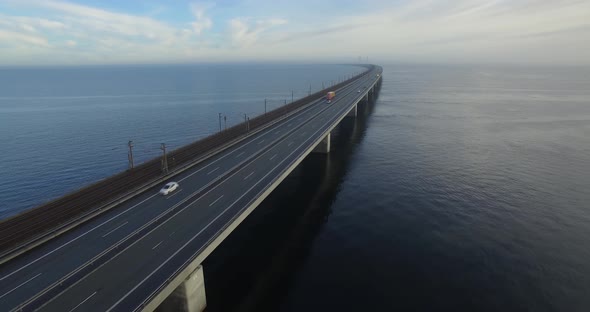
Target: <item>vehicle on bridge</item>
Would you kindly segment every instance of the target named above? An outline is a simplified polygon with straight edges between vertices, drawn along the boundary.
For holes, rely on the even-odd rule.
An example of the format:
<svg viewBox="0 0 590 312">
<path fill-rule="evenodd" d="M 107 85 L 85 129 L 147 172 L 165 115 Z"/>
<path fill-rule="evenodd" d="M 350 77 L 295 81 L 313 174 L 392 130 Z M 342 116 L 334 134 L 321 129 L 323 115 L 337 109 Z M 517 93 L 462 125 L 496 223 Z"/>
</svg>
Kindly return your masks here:
<svg viewBox="0 0 590 312">
<path fill-rule="evenodd" d="M 331 103 L 332 99 L 336 96 L 336 93 L 333 91 L 329 91 L 331 92 L 328 92 L 326 96 L 327 102 L 327 103 Z"/>
<path fill-rule="evenodd" d="M 158 192 L 163 195 L 167 195 L 172 192 L 176 190 L 179 186 L 180 185 L 176 182 L 169 182 Z"/>
</svg>

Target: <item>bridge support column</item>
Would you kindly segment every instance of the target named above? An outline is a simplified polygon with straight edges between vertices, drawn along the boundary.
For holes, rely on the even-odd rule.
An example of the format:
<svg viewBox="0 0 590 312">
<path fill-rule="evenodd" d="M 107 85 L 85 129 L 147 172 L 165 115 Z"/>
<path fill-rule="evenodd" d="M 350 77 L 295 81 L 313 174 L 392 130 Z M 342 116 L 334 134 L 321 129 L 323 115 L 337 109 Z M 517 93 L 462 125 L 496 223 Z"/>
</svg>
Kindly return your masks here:
<svg viewBox="0 0 590 312">
<path fill-rule="evenodd" d="M 204 280 L 203 269 L 202 265 L 199 265 L 188 277 L 183 283 L 179 285 L 167 299 L 158 307 L 157 311 L 162 312 L 174 311 L 195 312 L 201 312 L 205 310 L 206 306 L 206 297 Z"/>
<path fill-rule="evenodd" d="M 328 133 L 318 144 L 314 149 L 312 152 L 313 153 L 319 153 L 328 154 L 330 150 L 330 145 L 331 133 Z"/>
<path fill-rule="evenodd" d="M 350 110 L 346 116 L 347 117 L 356 117 L 357 115 L 358 108 L 358 104 L 355 104 L 353 108 Z"/>
</svg>

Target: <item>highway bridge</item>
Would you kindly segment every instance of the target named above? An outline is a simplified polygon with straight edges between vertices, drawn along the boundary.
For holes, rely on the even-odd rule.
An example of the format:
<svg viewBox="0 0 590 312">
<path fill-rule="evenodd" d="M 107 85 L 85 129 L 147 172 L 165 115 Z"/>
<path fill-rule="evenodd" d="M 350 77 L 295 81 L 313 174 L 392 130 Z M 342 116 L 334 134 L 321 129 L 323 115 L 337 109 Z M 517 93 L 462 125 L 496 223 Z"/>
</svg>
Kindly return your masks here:
<svg viewBox="0 0 590 312">
<path fill-rule="evenodd" d="M 169 297 L 178 298 L 182 308 L 191 311 L 201 311 L 207 305 L 202 262 L 281 182 L 310 152 L 326 153 L 330 152 L 330 132 L 347 116 L 356 116 L 357 106 L 372 97 L 380 84 L 382 69 L 378 66 L 371 66 L 367 72 L 337 89 L 336 98 L 329 104 L 323 99 L 317 99 L 258 131 L 250 133 L 226 148 L 195 164 L 187 170 L 166 176 L 166 180 L 180 182 L 180 189 L 166 196 L 157 194 L 161 185 L 150 187 L 109 210 L 95 216 L 25 252 L 12 257 L 0 266 L 0 311 L 154 311 Z"/>
</svg>

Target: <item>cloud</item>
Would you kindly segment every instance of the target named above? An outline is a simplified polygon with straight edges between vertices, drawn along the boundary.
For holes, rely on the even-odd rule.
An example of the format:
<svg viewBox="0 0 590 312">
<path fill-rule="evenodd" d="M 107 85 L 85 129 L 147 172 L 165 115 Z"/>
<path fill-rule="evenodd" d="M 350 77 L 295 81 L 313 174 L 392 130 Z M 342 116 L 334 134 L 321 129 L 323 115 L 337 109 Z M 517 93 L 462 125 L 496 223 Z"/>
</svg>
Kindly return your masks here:
<svg viewBox="0 0 590 312">
<path fill-rule="evenodd" d="M 47 39 L 40 36 L 30 35 L 0 29 L 0 43 L 6 43 L 14 42 L 22 44 L 29 44 L 34 46 L 38 46 L 47 47 L 49 46 Z"/>
<path fill-rule="evenodd" d="M 577 0 L 453 0 L 392 1 L 376 0 L 343 3 L 330 0 L 319 3 L 303 0 L 297 2 L 283 1 L 248 0 L 184 3 L 168 2 L 165 7 L 156 7 L 152 4 L 123 5 L 119 11 L 56 0 L 8 0 L 0 4 L 0 9 L 9 8 L 0 12 L 0 64 L 12 64 L 16 61 L 31 64 L 63 62 L 68 63 L 182 62 L 240 60 L 323 60 L 339 62 L 356 59 L 358 55 L 371 56 L 373 60 L 427 62 L 465 61 L 582 63 L 590 65 L 590 42 L 584 39 L 590 36 L 589 16 L 590 2 Z"/>
<path fill-rule="evenodd" d="M 211 28 L 213 24 L 211 18 L 207 17 L 205 14 L 206 11 L 214 6 L 212 3 L 193 3 L 190 5 L 193 16 L 194 14 L 195 21 L 191 23 L 192 28 L 196 35 L 200 35 L 203 31 Z"/>
<path fill-rule="evenodd" d="M 57 21 L 44 19 L 37 19 L 36 21 L 40 27 L 47 29 L 57 30 L 61 30 L 66 28 L 66 26 L 62 23 Z"/>
<path fill-rule="evenodd" d="M 173 27 L 152 18 L 112 12 L 87 6 L 58 1 L 40 1 L 36 5 L 41 8 L 45 8 L 63 14 L 62 22 L 47 24 L 47 26 L 59 27 L 59 24 L 64 24 L 71 25 L 91 33 L 92 32 L 106 33 L 130 37 L 137 36 L 154 40 L 158 39 L 162 40 L 170 36 L 174 36 L 176 31 Z"/>
<path fill-rule="evenodd" d="M 325 36 L 332 35 L 338 33 L 345 33 L 355 29 L 357 29 L 367 25 L 365 24 L 348 24 L 350 25 L 345 25 L 331 26 L 315 30 L 307 30 L 291 32 L 282 34 L 274 43 L 281 43 L 296 40 L 303 40 L 318 36 Z"/>
<path fill-rule="evenodd" d="M 253 20 L 250 18 L 245 18 L 234 18 L 229 21 L 230 35 L 232 42 L 235 47 L 245 47 L 254 45 L 260 38 L 260 35 L 275 27 L 287 24 L 287 20 L 279 18 L 274 18 Z"/>
</svg>

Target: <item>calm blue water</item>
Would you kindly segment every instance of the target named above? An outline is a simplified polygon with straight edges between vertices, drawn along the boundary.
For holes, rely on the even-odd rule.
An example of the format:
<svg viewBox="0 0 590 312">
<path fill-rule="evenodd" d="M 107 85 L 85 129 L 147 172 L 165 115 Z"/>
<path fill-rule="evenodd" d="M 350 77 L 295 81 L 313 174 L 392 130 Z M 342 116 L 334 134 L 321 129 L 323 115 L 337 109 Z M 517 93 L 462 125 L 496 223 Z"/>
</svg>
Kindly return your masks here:
<svg viewBox="0 0 590 312">
<path fill-rule="evenodd" d="M 0 218 L 30 208 L 123 170 L 127 168 L 127 142 L 132 139 L 135 145 L 134 154 L 136 162 L 142 162 L 161 154 L 160 143 L 166 143 L 170 149 L 174 149 L 219 130 L 218 112 L 227 116 L 227 127 L 244 120 L 244 113 L 254 117 L 264 111 L 264 99 L 267 98 L 267 110 L 272 109 L 291 101 L 291 90 L 295 99 L 308 95 L 310 88 L 314 92 L 340 78 L 364 70 L 360 67 L 332 65 L 232 65 L 121 66 L 64 68 L 0 68 L 0 133 L 3 151 L 0 158 Z"/>
<path fill-rule="evenodd" d="M 314 311 L 337 310 L 357 311 L 432 310 L 497 311 L 590 311 L 590 69 L 479 67 L 385 66 L 383 86 L 373 114 L 369 118 L 365 136 L 355 148 L 330 209 L 331 214 L 312 244 L 280 307 L 280 311 Z"/>
</svg>

